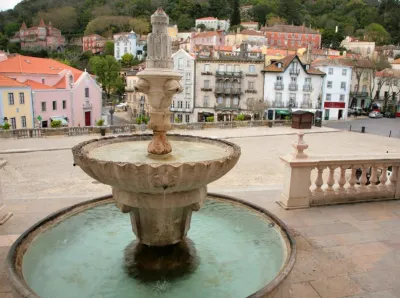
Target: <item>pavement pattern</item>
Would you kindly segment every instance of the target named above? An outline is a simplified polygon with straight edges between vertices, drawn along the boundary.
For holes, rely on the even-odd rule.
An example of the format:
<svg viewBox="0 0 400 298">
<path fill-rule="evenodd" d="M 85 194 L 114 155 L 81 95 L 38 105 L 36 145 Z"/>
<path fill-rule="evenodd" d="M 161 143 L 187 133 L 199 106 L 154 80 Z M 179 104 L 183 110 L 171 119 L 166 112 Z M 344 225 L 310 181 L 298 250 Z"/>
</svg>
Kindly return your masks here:
<svg viewBox="0 0 400 298">
<path fill-rule="evenodd" d="M 180 132 L 207 136 L 224 137 L 242 147 L 242 156 L 236 167 L 224 177 L 208 186 L 209 191 L 234 196 L 265 208 L 276 215 L 286 223 L 296 238 L 298 251 L 297 259 L 292 275 L 292 298 L 333 298 L 340 297 L 387 298 L 400 297 L 400 284 L 397 279 L 400 273 L 400 201 L 393 201 L 331 206 L 289 211 L 283 210 L 275 203 L 279 196 L 283 181 L 283 165 L 278 157 L 294 151 L 290 144 L 296 141 L 295 130 L 285 127 L 280 128 L 247 128 Z M 1 158 L 6 158 L 9 162 L 1 176 L 7 210 L 14 212 L 14 216 L 4 225 L 0 227 L 0 260 L 4 261 L 8 250 L 13 241 L 27 228 L 45 216 L 64 207 L 98 196 L 110 193 L 110 187 L 96 183 L 78 168 L 72 166 L 72 155 L 70 150 L 29 152 L 25 153 L 4 153 L 4 150 L 29 149 L 47 150 L 50 148 L 67 147 L 94 136 L 19 140 L 0 141 Z M 400 152 L 400 139 L 363 134 L 315 128 L 305 136 L 305 140 L 310 146 L 306 152 L 310 155 L 325 154 L 339 154 Z M 0 272 L 0 297 L 11 298 L 10 288 L 3 269 Z"/>
</svg>

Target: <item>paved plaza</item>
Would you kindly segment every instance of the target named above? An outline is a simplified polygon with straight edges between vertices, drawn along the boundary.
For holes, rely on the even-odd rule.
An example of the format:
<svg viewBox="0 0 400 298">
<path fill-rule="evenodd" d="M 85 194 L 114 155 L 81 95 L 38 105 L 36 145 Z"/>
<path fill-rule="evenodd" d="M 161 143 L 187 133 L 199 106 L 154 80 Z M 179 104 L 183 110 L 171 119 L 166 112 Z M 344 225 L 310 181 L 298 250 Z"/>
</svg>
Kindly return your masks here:
<svg viewBox="0 0 400 298">
<path fill-rule="evenodd" d="M 291 144 L 296 141 L 297 130 L 286 127 L 269 128 L 265 127 L 255 128 L 221 129 L 210 129 L 199 131 L 174 131 L 177 133 L 224 138 L 239 145 L 242 150 L 242 155 L 236 167 L 224 177 L 209 185 L 209 191 L 234 196 L 261 206 L 275 214 L 287 224 L 296 238 L 298 251 L 296 264 L 292 274 L 292 293 L 294 298 L 311 298 L 360 297 L 379 298 L 400 297 L 400 285 L 398 278 L 400 271 L 400 201 L 394 201 L 331 206 L 287 211 L 280 208 L 275 202 L 279 197 L 283 182 L 283 164 L 278 157 L 293 152 Z M 40 139 L 10 140 L 0 139 L 0 157 L 8 160 L 2 179 L 4 195 L 8 210 L 14 212 L 14 216 L 3 226 L 0 226 L 0 259 L 4 260 L 9 247 L 19 234 L 41 218 L 61 208 L 98 196 L 110 193 L 110 187 L 96 183 L 73 164 L 70 148 L 77 143 L 98 136 L 82 136 L 78 137 L 56 137 Z M 390 152 L 400 152 L 400 139 L 337 130 L 324 127 L 306 131 L 305 140 L 310 146 L 306 152 L 310 155 L 375 154 Z M 9 286 L 3 270 L 0 274 L 0 297 L 11 298 Z M 34 152 L 18 153 L 21 149 Z"/>
</svg>

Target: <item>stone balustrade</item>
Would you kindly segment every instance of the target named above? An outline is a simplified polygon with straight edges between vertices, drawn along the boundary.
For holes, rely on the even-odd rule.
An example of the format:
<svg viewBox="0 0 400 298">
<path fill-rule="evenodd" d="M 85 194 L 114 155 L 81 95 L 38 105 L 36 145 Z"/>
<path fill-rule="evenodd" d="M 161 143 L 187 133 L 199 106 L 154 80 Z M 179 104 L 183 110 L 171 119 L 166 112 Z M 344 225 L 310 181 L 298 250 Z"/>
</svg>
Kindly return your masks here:
<svg viewBox="0 0 400 298">
<path fill-rule="evenodd" d="M 49 136 L 58 136 L 62 135 L 67 136 L 85 135 L 96 134 L 100 134 L 100 126 L 88 126 L 86 127 L 73 127 L 51 128 L 20 129 L 11 130 L 0 130 L 0 138 L 37 138 Z M 172 124 L 172 130 L 188 130 L 214 128 L 220 128 L 221 123 L 226 127 L 233 128 L 237 127 L 274 126 L 291 126 L 291 120 L 277 120 L 273 121 L 265 120 L 255 120 L 253 121 L 216 122 L 177 123 Z M 106 133 L 117 134 L 123 134 L 141 132 L 146 131 L 147 125 L 127 124 L 125 125 L 102 126 L 106 129 Z"/>
<path fill-rule="evenodd" d="M 302 139 L 303 135 L 299 133 L 299 141 L 292 145 L 297 151 L 292 155 L 280 158 L 285 163 L 284 178 L 284 186 L 279 203 L 283 208 L 287 209 L 304 208 L 312 206 L 369 201 L 395 199 L 400 199 L 400 153 L 371 154 L 367 155 L 313 156 L 309 156 L 303 152 L 308 146 Z"/>
</svg>

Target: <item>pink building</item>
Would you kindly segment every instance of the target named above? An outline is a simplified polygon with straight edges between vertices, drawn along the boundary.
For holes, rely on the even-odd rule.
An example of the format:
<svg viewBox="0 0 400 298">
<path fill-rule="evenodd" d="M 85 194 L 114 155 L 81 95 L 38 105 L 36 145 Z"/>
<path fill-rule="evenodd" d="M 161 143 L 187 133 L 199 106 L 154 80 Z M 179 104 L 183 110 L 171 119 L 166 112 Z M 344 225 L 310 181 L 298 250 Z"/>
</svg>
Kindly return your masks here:
<svg viewBox="0 0 400 298">
<path fill-rule="evenodd" d="M 49 51 L 62 51 L 66 43 L 65 38 L 61 33 L 60 29 L 53 28 L 51 22 L 46 26 L 42 18 L 40 22 L 39 26 L 31 27 L 28 29 L 24 21 L 19 31 L 15 33 L 14 37 L 9 41 L 14 42 L 21 42 L 21 50 L 38 51 L 42 50 Z"/>
<path fill-rule="evenodd" d="M 95 122 L 101 118 L 102 97 L 102 91 L 100 87 L 90 74 L 66 65 L 55 60 L 17 55 L 4 61 L 0 62 L 0 73 L 8 77 L 16 80 L 31 87 L 33 103 L 35 123 L 36 126 L 47 127 L 51 127 L 51 121 L 55 119 L 64 119 L 62 124 L 70 126 L 90 126 L 95 125 Z M 37 120 L 40 115 L 41 121 Z"/>
<path fill-rule="evenodd" d="M 191 41 L 191 47 L 190 52 L 197 52 L 203 50 L 207 48 L 213 49 L 214 47 L 223 46 L 225 45 L 225 39 L 224 35 L 225 35 L 224 31 L 205 31 L 207 32 L 193 33 L 192 32 Z"/>
<path fill-rule="evenodd" d="M 94 54 L 99 54 L 104 52 L 105 45 L 108 40 L 105 38 L 97 34 L 92 34 L 83 37 L 83 52 L 90 51 Z"/>
</svg>

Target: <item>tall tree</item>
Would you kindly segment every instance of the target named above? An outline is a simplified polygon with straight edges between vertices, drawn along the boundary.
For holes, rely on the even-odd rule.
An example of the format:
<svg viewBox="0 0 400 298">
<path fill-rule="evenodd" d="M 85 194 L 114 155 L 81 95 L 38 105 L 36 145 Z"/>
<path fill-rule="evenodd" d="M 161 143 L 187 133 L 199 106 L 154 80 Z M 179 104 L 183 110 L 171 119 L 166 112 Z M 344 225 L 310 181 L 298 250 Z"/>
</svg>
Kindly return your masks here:
<svg viewBox="0 0 400 298">
<path fill-rule="evenodd" d="M 241 21 L 240 16 L 240 11 L 239 0 L 234 0 L 233 7 L 233 9 L 230 21 L 230 26 L 235 26 L 240 25 Z"/>
<path fill-rule="evenodd" d="M 280 3 L 278 11 L 279 16 L 285 18 L 289 24 L 293 23 L 295 25 L 300 25 L 300 3 L 296 0 L 281 0 Z"/>
<path fill-rule="evenodd" d="M 97 79 L 101 85 L 109 100 L 111 94 L 113 90 L 119 89 L 120 85 L 121 78 L 120 77 L 120 73 L 121 67 L 117 60 L 112 56 L 108 56 L 103 57 L 99 56 L 95 56 L 91 58 L 89 63 L 91 68 L 97 77 Z"/>
</svg>

